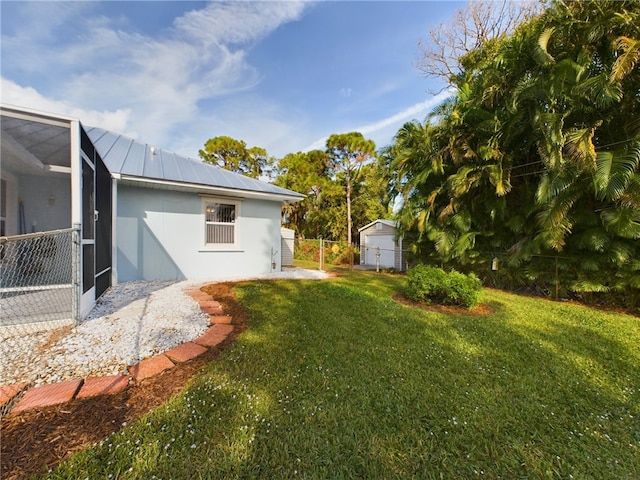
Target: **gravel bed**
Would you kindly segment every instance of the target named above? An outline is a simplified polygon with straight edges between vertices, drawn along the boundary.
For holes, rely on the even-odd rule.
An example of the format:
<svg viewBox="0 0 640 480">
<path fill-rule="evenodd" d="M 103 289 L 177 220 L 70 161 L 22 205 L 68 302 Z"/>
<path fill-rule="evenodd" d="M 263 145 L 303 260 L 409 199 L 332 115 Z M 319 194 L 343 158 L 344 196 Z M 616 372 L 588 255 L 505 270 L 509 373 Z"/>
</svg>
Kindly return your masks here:
<svg viewBox="0 0 640 480">
<path fill-rule="evenodd" d="M 127 367 L 140 361 L 198 337 L 209 327 L 209 317 L 200 311 L 198 303 L 184 293 L 185 288 L 195 284 L 189 281 L 177 282 L 125 282 L 111 288 L 98 301 L 96 306 L 82 323 L 76 327 L 68 326 L 51 331 L 32 333 L 3 338 L 2 353 L 4 366 L 0 370 L 0 385 L 25 382 L 37 385 L 90 376 L 127 374 Z M 326 278 L 325 272 L 299 269 L 287 269 L 262 278 Z M 198 285 L 215 282 L 197 282 Z M 247 278 L 236 278 L 230 280 L 242 280 Z"/>
</svg>

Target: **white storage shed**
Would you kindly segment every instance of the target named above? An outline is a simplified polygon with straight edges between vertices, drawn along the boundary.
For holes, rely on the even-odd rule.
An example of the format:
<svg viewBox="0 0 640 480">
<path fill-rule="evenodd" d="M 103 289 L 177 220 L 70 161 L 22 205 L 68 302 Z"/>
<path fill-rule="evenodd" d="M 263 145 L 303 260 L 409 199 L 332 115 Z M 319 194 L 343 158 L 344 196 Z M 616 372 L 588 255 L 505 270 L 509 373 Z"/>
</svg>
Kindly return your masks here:
<svg viewBox="0 0 640 480">
<path fill-rule="evenodd" d="M 370 223 L 359 229 L 360 245 L 360 264 L 369 267 L 392 268 L 400 271 L 404 270 L 405 261 L 402 249 L 402 237 L 400 237 L 394 221 L 378 219 Z"/>
</svg>

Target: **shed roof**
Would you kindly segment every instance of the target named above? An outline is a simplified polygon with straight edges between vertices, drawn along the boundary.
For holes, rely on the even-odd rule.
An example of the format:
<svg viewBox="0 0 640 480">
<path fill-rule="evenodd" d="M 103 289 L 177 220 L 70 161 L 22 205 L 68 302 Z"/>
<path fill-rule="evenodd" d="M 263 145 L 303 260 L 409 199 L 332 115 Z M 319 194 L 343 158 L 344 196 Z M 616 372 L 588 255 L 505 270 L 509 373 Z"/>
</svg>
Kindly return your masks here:
<svg viewBox="0 0 640 480">
<path fill-rule="evenodd" d="M 287 201 L 297 201 L 303 199 L 304 195 L 281 187 L 226 170 L 214 165 L 163 150 L 118 134 L 97 127 L 85 127 L 86 131 L 109 170 L 126 183 L 143 184 L 157 188 L 163 188 L 213 191 L 218 194 L 225 193 L 251 197 L 262 197 Z"/>
<path fill-rule="evenodd" d="M 388 226 L 393 228 L 397 228 L 397 222 L 392 220 L 390 220 L 378 219 L 358 229 L 358 233 L 372 226 L 377 223 L 381 223 Z"/>
</svg>

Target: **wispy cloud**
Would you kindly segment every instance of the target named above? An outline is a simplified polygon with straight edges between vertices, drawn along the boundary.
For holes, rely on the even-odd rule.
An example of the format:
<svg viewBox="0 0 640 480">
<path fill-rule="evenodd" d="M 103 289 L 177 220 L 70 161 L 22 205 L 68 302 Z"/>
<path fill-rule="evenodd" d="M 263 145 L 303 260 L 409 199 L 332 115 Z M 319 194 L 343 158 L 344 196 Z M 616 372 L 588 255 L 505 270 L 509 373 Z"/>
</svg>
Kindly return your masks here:
<svg viewBox="0 0 640 480">
<path fill-rule="evenodd" d="M 417 117 L 424 117 L 428 111 L 432 110 L 437 105 L 453 94 L 452 90 L 445 90 L 425 101 L 413 105 L 395 114 L 369 124 L 359 126 L 339 132 L 332 132 L 336 133 L 361 132 L 365 137 L 374 135 L 374 134 L 390 127 L 400 128 L 401 123 Z M 317 139 L 302 151 L 309 151 L 317 149 L 324 149 L 328 136 Z"/>
<path fill-rule="evenodd" d="M 260 73 L 246 61 L 247 48 L 283 24 L 300 18 L 309 4 L 302 2 L 251 2 L 211 3 L 199 10 L 192 10 L 175 19 L 173 23 L 151 35 L 133 30 L 121 17 L 107 18 L 90 2 L 25 2 L 17 13 L 25 28 L 2 33 L 3 88 L 2 101 L 69 115 L 81 113 L 83 121 L 166 146 L 172 148 L 167 139 L 177 127 L 189 122 L 197 123 L 201 120 L 200 103 L 236 92 L 250 90 L 260 81 Z"/>
<path fill-rule="evenodd" d="M 365 136 L 389 126 L 397 124 L 402 121 L 413 118 L 414 118 L 421 113 L 423 117 L 426 112 L 430 110 L 450 96 L 453 92 L 446 90 L 423 102 L 418 103 L 400 112 L 376 122 L 359 127 L 354 131 L 359 131 Z"/>
</svg>

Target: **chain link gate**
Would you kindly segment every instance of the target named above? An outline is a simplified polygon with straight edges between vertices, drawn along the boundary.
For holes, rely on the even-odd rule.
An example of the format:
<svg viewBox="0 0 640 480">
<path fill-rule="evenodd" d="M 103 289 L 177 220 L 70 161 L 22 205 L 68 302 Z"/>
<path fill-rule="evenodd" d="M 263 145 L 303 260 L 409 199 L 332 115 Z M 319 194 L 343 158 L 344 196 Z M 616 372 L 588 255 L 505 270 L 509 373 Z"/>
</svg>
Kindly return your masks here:
<svg viewBox="0 0 640 480">
<path fill-rule="evenodd" d="M 69 229 L 8 237 L 0 237 L 0 363 L 3 367 L 0 373 L 0 385 L 14 383 L 13 351 L 24 349 L 25 342 L 32 342 L 35 351 L 40 337 L 55 329 L 76 324 L 79 308 L 79 227 Z"/>
</svg>

